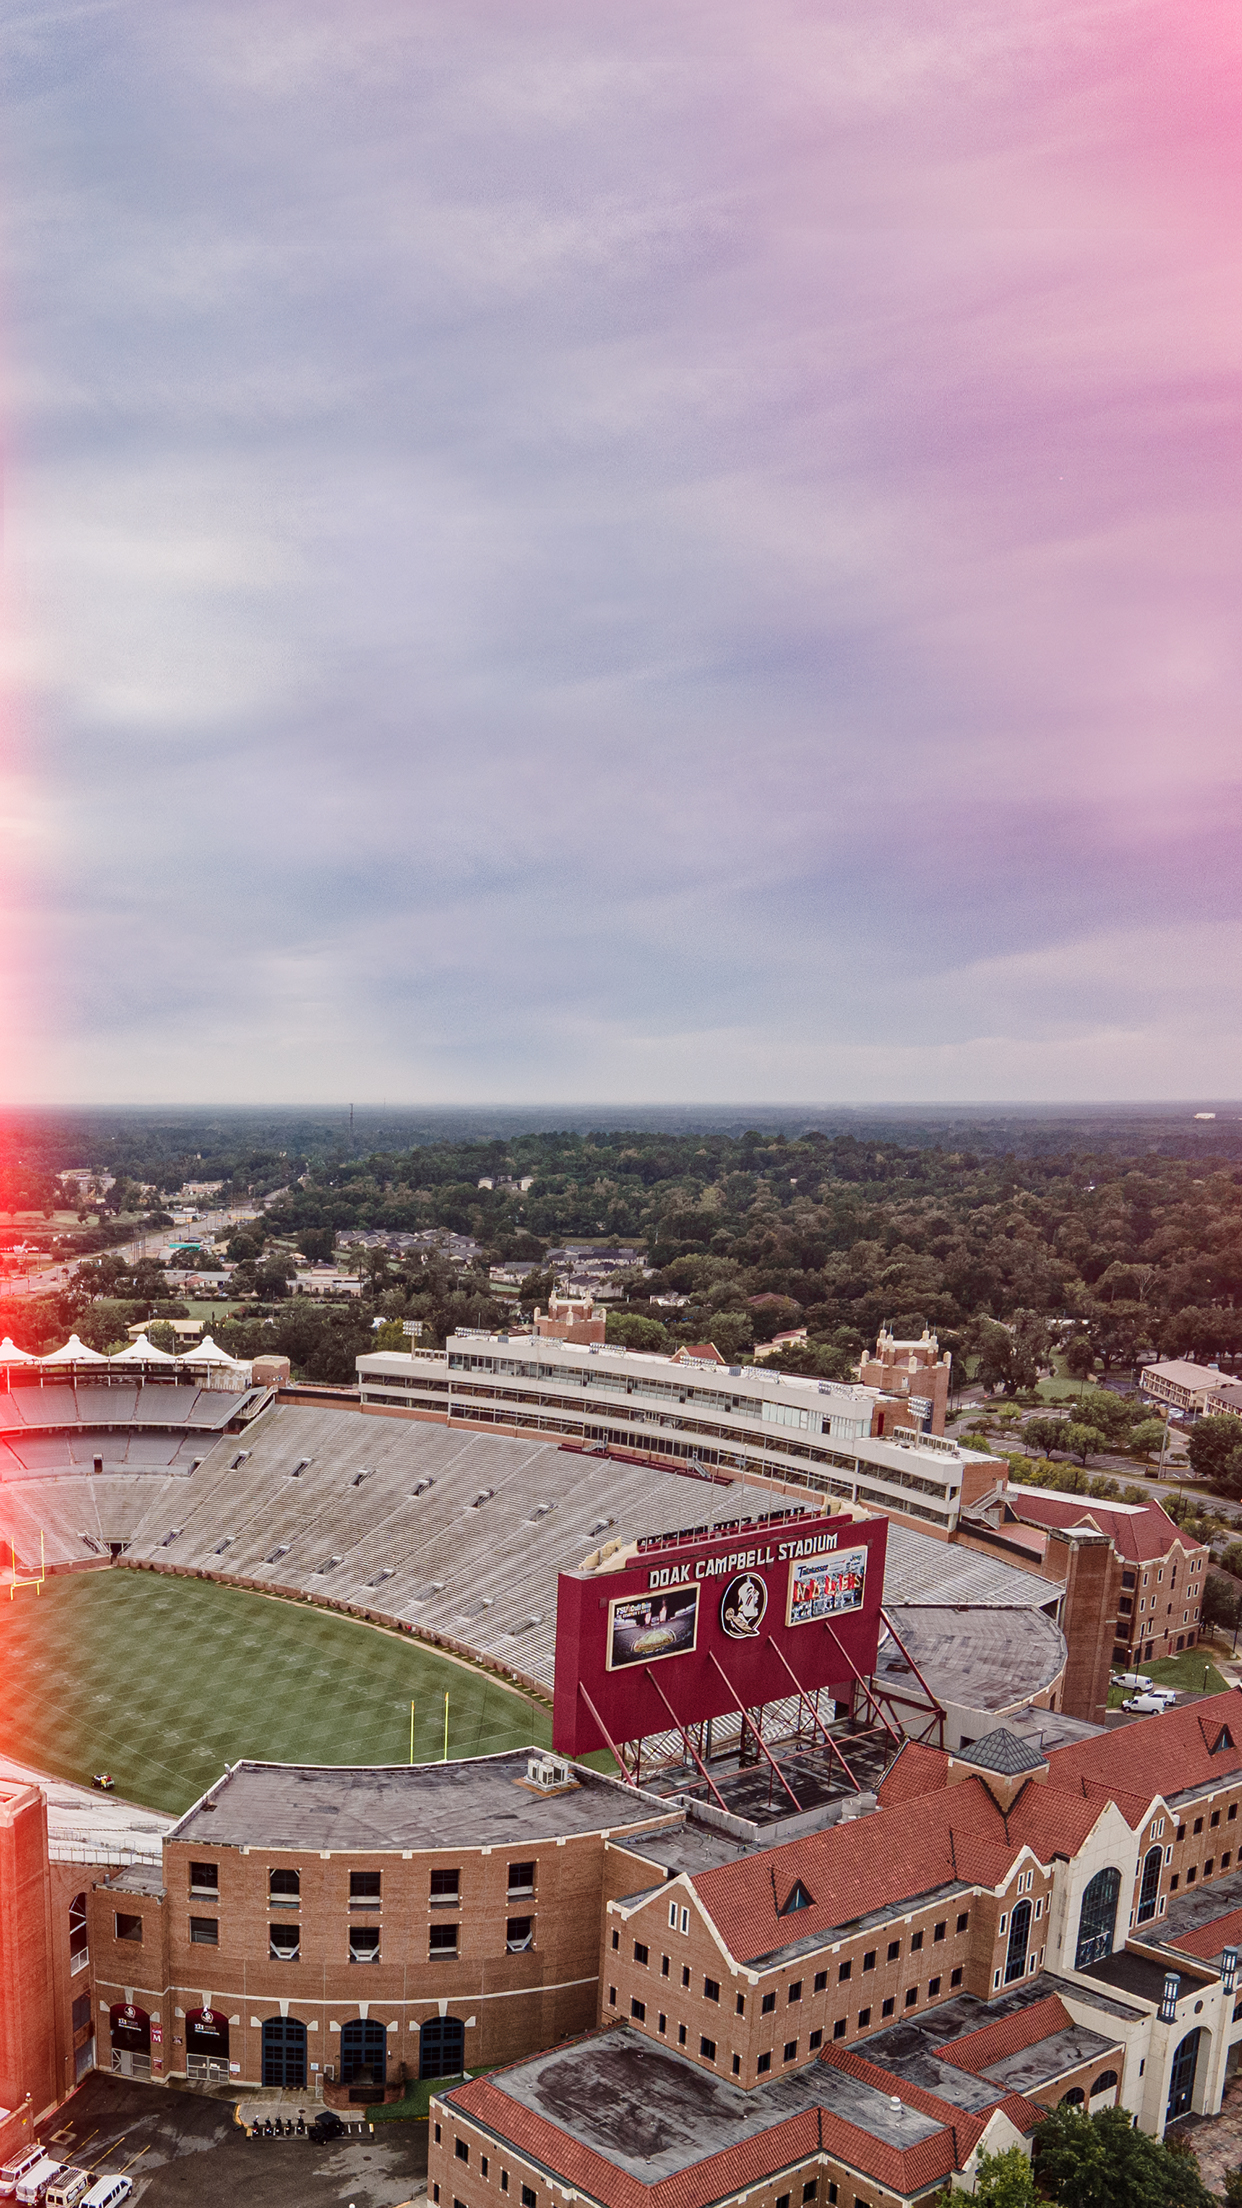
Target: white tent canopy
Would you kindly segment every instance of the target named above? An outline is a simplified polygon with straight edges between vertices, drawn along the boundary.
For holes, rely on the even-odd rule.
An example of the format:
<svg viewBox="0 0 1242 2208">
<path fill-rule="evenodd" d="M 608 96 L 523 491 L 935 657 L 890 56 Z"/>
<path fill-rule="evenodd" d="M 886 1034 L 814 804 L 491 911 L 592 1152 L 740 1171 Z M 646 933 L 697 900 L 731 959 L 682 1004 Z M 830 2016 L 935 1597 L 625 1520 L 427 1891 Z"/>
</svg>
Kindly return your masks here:
<svg viewBox="0 0 1242 2208">
<path fill-rule="evenodd" d="M 116 1353 L 109 1361 L 113 1364 L 124 1362 L 150 1364 L 173 1364 L 182 1362 L 177 1356 L 157 1347 L 150 1342 L 146 1334 L 142 1333 L 137 1336 L 134 1341 L 123 1350 Z"/>
<path fill-rule="evenodd" d="M 62 1365 L 100 1363 L 109 1361 L 105 1355 L 86 1346 L 75 1332 L 61 1348 L 41 1358 L 39 1362 L 45 1365 Z"/>
<path fill-rule="evenodd" d="M 7 1335 L 0 1344 L 0 1365 L 27 1364 L 37 1361 L 32 1354 L 17 1347 Z"/>
<path fill-rule="evenodd" d="M 183 1352 L 181 1361 L 188 1364 L 206 1364 L 233 1367 L 237 1361 L 232 1358 L 216 1344 L 210 1335 L 205 1335 L 200 1343 Z"/>
</svg>

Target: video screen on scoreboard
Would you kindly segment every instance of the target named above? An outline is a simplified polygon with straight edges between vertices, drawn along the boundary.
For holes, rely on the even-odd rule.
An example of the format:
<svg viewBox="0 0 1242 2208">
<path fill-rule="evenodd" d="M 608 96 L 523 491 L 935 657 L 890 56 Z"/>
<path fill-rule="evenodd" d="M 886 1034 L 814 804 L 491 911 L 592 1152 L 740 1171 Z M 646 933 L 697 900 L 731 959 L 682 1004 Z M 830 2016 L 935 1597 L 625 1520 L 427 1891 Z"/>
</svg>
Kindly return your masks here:
<svg viewBox="0 0 1242 2208">
<path fill-rule="evenodd" d="M 610 1606 L 607 1668 L 611 1671 L 649 1663 L 693 1650 L 696 1645 L 699 1589 L 697 1585 L 687 1589 L 658 1591 L 632 1599 L 613 1601 Z"/>
<path fill-rule="evenodd" d="M 860 1608 L 863 1601 L 867 1554 L 865 1546 L 860 1548 L 790 1565 L 787 1623 L 791 1627 Z"/>
</svg>

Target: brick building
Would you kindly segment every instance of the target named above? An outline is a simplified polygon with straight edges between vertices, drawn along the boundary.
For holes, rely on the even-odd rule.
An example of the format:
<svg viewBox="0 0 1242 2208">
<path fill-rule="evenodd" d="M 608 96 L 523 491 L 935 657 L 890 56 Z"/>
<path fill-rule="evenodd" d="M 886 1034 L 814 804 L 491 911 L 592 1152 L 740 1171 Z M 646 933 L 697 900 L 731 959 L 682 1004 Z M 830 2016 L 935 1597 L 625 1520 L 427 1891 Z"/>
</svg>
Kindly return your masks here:
<svg viewBox="0 0 1242 2208">
<path fill-rule="evenodd" d="M 1066 1586 L 1062 1622 L 1070 1652 L 1062 1706 L 1068 1713 L 1099 1723 L 1106 1705 L 1109 1664 L 1127 1668 L 1177 1654 L 1197 1643 L 1208 1557 L 1206 1546 L 1190 1538 L 1155 1502 L 1133 1505 L 1002 1481 L 963 1515 L 957 1538 L 964 1544 L 1007 1554 L 1008 1558 Z"/>
<path fill-rule="evenodd" d="M 0 2161 L 19 2150 L 34 2124 L 61 2098 L 64 2031 L 58 1989 L 52 1886 L 48 1855 L 46 1806 L 41 1792 L 34 1786 L 0 1782 Z"/>
<path fill-rule="evenodd" d="M 445 2092 L 433 2101 L 429 2180 L 437 2208 L 479 2208 L 510 2193 L 522 2208 L 551 2208 L 554 2190 L 611 2208 L 762 2201 L 766 2208 L 837 2202 L 856 2208 L 931 2198 L 946 2181 L 970 2186 L 979 2153 L 1028 2139 L 1049 2106 L 1123 2104 L 1152 2135 L 1187 2113 L 1215 2110 L 1242 2036 L 1235 1941 L 1242 1933 L 1242 1870 L 1236 1866 L 1242 1784 L 1236 1693 L 1042 1753 L 1003 1729 L 957 1756 L 908 1742 L 886 1773 L 876 1809 L 772 1848 L 741 1852 L 732 1836 L 666 1832 L 613 1837 L 609 1852 L 630 1864 L 635 1885 L 605 1902 L 601 1983 L 603 2034 Z"/>
<path fill-rule="evenodd" d="M 622 1783 L 531 1751 L 464 1762 L 368 1769 L 239 1763 L 165 1837 L 162 1872 L 133 1867 L 94 1884 L 88 1910 L 102 2061 L 130 2075 L 219 2077 L 303 2087 L 320 2075 L 359 2098 L 395 2097 L 405 2076 L 438 2075 L 501 2060 L 590 2027 L 598 2012 L 599 1912 L 625 1862 L 606 1853 L 616 1832 L 681 1823 L 679 1810 Z"/>
<path fill-rule="evenodd" d="M 944 1435 L 951 1376 L 951 1353 L 940 1351 L 937 1337 L 926 1328 L 918 1340 L 899 1340 L 885 1328 L 880 1329 L 874 1353 L 862 1359 L 857 1374 L 861 1385 L 879 1390 L 887 1397 L 898 1398 L 911 1423 L 917 1430 Z"/>
</svg>

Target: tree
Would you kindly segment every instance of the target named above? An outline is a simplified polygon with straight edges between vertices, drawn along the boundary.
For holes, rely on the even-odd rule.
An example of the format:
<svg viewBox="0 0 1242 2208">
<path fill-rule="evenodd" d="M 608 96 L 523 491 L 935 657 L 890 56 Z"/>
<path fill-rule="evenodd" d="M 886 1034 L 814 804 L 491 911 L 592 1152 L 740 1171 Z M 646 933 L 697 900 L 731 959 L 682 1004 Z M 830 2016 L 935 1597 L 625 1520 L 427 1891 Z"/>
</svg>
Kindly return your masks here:
<svg viewBox="0 0 1242 2208">
<path fill-rule="evenodd" d="M 178 1348 L 178 1340 L 173 1328 L 166 1320 L 156 1320 L 147 1327 L 147 1338 L 152 1347 L 174 1354 Z"/>
<path fill-rule="evenodd" d="M 1166 1430 L 1163 1421 L 1157 1418 L 1141 1420 L 1130 1432 L 1129 1443 L 1132 1452 L 1148 1459 L 1162 1451 Z"/>
<path fill-rule="evenodd" d="M 1022 1440 L 1028 1451 L 1051 1457 L 1052 1450 L 1065 1447 L 1069 1425 L 1067 1419 L 1050 1416 L 1038 1416 L 1027 1421 L 1022 1432 Z"/>
<path fill-rule="evenodd" d="M 1052 1351 L 1051 1336 L 1047 1321 L 1035 1311 L 1020 1309 L 1013 1312 L 1012 1341 L 1009 1378 L 1011 1386 L 1024 1390 L 1033 1388 L 1042 1372 L 1049 1364 Z"/>
<path fill-rule="evenodd" d="M 1031 2158 L 1021 2146 L 1015 2145 L 996 2154 L 984 2152 L 979 2155 L 973 2197 L 984 2208 L 1036 2208 L 1036 2196 Z"/>
<path fill-rule="evenodd" d="M 1201 1417 L 1194 1425 L 1189 1441 L 1189 1456 L 1195 1474 L 1213 1484 L 1231 1488 L 1242 1485 L 1242 1421 L 1228 1413 Z"/>
<path fill-rule="evenodd" d="M 331 1260 L 334 1244 L 334 1230 L 330 1227 L 318 1228 L 303 1228 L 296 1237 L 298 1250 L 310 1261 Z"/>
<path fill-rule="evenodd" d="M 1013 1365 L 1013 1338 L 1007 1328 L 988 1318 L 980 1318 L 969 1331 L 966 1346 L 976 1354 L 975 1379 L 987 1390 L 1010 1383 Z"/>
<path fill-rule="evenodd" d="M 1116 2105 L 1089 2116 L 1080 2107 L 1060 2107 L 1051 2112 L 1035 2133 L 1035 2168 L 1040 2188 L 1065 2208 L 1215 2208 L 1213 2198 L 1201 2181 L 1195 2156 L 1161 2144 L 1133 2127 L 1128 2110 Z"/>
<path fill-rule="evenodd" d="M 853 1365 L 848 1353 L 832 1344 L 808 1341 L 789 1345 L 764 1357 L 762 1361 L 765 1367 L 793 1375 L 842 1381 L 851 1379 Z M 718 1332 L 719 1324 L 716 1320 L 713 1331 Z"/>
<path fill-rule="evenodd" d="M 606 1340 L 632 1350 L 662 1353 L 667 1353 L 670 1346 L 670 1338 L 666 1327 L 659 1321 L 639 1314 L 610 1312 L 606 1320 Z"/>
<path fill-rule="evenodd" d="M 1207 1626 L 1219 1627 L 1231 1633 L 1237 1624 L 1242 1606 L 1242 1592 L 1226 1573 L 1209 1571 L 1203 1591 L 1201 1611 L 1202 1622 Z"/>
<path fill-rule="evenodd" d="M 1095 1352 L 1086 1335 L 1078 1334 L 1072 1337 L 1065 1351 L 1064 1361 L 1067 1372 L 1074 1378 L 1084 1381 L 1095 1369 Z"/>
<path fill-rule="evenodd" d="M 1068 1424 L 1063 1431 L 1062 1446 L 1078 1458 L 1085 1468 L 1090 1455 L 1102 1453 L 1107 1448 L 1107 1438 L 1097 1428 L 1074 1421 Z"/>
</svg>

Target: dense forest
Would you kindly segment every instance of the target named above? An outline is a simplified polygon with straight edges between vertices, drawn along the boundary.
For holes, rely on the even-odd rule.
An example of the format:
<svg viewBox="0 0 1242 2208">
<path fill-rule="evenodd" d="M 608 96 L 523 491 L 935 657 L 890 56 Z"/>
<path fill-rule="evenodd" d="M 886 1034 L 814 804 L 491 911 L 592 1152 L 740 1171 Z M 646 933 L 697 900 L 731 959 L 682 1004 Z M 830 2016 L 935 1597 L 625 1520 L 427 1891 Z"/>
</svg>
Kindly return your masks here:
<svg viewBox="0 0 1242 2208">
<path fill-rule="evenodd" d="M 1150 1353 L 1232 1361 L 1242 1355 L 1242 1131 L 1236 1121 L 1164 1127 L 1163 1138 L 1126 1150 L 1133 1123 L 1108 1124 L 1092 1149 L 1045 1150 L 1059 1122 L 1031 1120 L 1028 1151 L 811 1129 L 619 1128 L 440 1140 L 350 1155 L 338 1123 L 321 1152 L 256 1148 L 253 1124 L 238 1125 L 246 1140 L 211 1156 L 178 1152 L 175 1170 L 222 1176 L 230 1190 L 279 1190 L 259 1227 L 236 1237 L 230 1254 L 252 1266 L 254 1283 L 300 1369 L 324 1378 L 348 1378 L 357 1346 L 375 1339 L 372 1321 L 422 1317 L 437 1339 L 453 1324 L 494 1325 L 511 1309 L 489 1290 L 488 1263 L 514 1258 L 537 1264 L 522 1300 L 548 1293 L 547 1253 L 568 1240 L 632 1246 L 636 1257 L 609 1331 L 642 1347 L 708 1338 L 733 1357 L 794 1326 L 808 1328 L 810 1369 L 839 1373 L 883 1322 L 909 1334 L 930 1325 L 949 1349 L 973 1352 L 996 1380 L 1017 1379 L 1069 1320 L 1107 1372 L 1128 1370 Z M 350 1229 L 419 1231 L 436 1226 L 472 1236 L 483 1254 L 464 1274 L 435 1256 L 371 1254 L 363 1307 L 331 1315 L 286 1304 L 278 1254 L 282 1241 L 322 1256 Z M 69 1296 L 80 1313 L 92 1291 L 124 1300 L 128 1283 L 106 1258 Z M 124 1155 L 117 1137 L 110 1168 L 141 1179 L 152 1162 L 135 1136 Z M 254 1337 L 259 1315 L 229 1328 L 240 1349 Z M 690 1300 L 673 1310 L 652 1306 L 651 1296 L 674 1290 Z M 8 1170 L 31 1170 L 9 1151 Z"/>
</svg>

